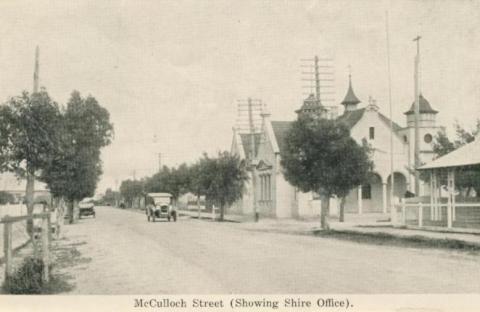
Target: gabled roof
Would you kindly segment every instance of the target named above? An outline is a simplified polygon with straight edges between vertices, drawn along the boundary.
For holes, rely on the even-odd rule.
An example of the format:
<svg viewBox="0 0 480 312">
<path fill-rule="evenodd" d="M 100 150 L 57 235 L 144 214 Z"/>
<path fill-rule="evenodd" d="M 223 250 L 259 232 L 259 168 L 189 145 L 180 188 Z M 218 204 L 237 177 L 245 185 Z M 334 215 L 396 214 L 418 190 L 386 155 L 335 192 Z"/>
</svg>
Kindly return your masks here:
<svg viewBox="0 0 480 312">
<path fill-rule="evenodd" d="M 365 108 L 349 111 L 345 111 L 343 115 L 340 116 L 337 120 L 337 121 L 344 122 L 347 126 L 350 129 L 354 127 L 363 116 L 363 115 L 365 111 Z M 390 119 L 381 113 L 379 111 L 378 114 L 381 120 L 389 127 L 390 127 Z M 392 121 L 392 127 L 394 132 L 396 132 L 402 129 L 402 127 L 396 123 Z"/>
<path fill-rule="evenodd" d="M 284 150 L 285 146 L 285 141 L 286 135 L 292 124 L 292 122 L 290 121 L 271 121 L 272 128 L 275 136 L 276 141 L 278 145 L 281 154 Z"/>
<path fill-rule="evenodd" d="M 342 104 L 346 106 L 346 105 L 353 104 L 357 104 L 361 102 L 357 97 L 354 92 L 352 86 L 351 80 L 351 76 L 349 76 L 349 87 L 346 95 L 344 99 L 341 103 Z"/>
<path fill-rule="evenodd" d="M 242 133 L 238 135 L 240 135 L 241 141 L 240 143 L 242 144 L 245 154 L 245 158 L 249 159 L 251 155 L 251 135 Z M 256 156 L 258 152 L 258 148 L 261 140 L 261 134 L 257 133 L 258 134 L 254 134 L 255 154 Z"/>
<path fill-rule="evenodd" d="M 424 98 L 422 94 L 420 94 L 419 97 L 419 109 L 420 113 L 427 113 L 434 114 L 438 113 L 438 111 L 434 110 L 431 106 L 429 102 Z M 414 114 L 415 112 L 415 102 L 413 102 L 410 108 L 407 112 L 403 113 L 406 115 Z"/>
<path fill-rule="evenodd" d="M 419 168 L 419 170 L 442 168 L 460 167 L 476 165 L 480 164 L 480 141 L 477 137 L 474 141 L 459 148 L 445 155 L 440 157 L 425 165 Z"/>
<path fill-rule="evenodd" d="M 348 111 L 345 111 L 344 114 L 339 117 L 338 117 L 337 121 L 339 121 L 345 123 L 348 128 L 351 129 L 362 117 L 365 111 L 365 107 L 360 109 Z"/>
</svg>

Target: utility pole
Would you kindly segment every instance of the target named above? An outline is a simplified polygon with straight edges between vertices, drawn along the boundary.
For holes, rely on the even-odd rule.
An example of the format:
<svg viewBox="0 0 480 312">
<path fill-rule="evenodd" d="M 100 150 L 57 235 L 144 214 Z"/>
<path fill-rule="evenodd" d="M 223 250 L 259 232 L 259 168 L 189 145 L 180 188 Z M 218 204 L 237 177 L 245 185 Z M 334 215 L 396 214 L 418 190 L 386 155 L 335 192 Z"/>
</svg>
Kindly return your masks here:
<svg viewBox="0 0 480 312">
<path fill-rule="evenodd" d="M 262 127 L 260 123 L 263 119 L 262 114 L 262 100 L 249 98 L 246 100 L 238 100 L 238 115 L 236 125 L 236 132 L 249 136 L 249 144 L 250 152 L 245 156 L 248 161 L 249 169 L 252 175 L 251 184 L 251 197 L 253 200 L 252 206 L 254 218 L 256 221 L 258 218 L 257 196 L 256 192 L 257 180 L 255 173 L 256 146 L 255 141 L 255 134 L 261 133 Z"/>
<path fill-rule="evenodd" d="M 322 114 L 326 116 L 336 117 L 337 113 L 335 98 L 335 80 L 333 58 L 325 57 L 320 58 L 316 55 L 312 58 L 299 59 L 303 63 L 299 66 L 302 68 L 301 74 L 302 76 L 301 80 L 303 89 L 309 89 L 309 92 L 302 92 L 304 96 L 309 96 L 313 95 L 315 98 L 316 105 L 321 108 Z"/>
<path fill-rule="evenodd" d="M 390 214 L 391 224 L 394 225 L 396 224 L 396 212 L 394 196 L 394 160 L 393 131 L 393 128 L 392 98 L 391 79 L 390 49 L 389 32 L 389 20 L 388 11 L 386 11 L 386 40 L 387 58 L 388 80 L 389 108 L 390 128 L 390 181 L 391 185 L 390 190 Z M 388 186 L 388 179 L 387 184 Z"/>
<path fill-rule="evenodd" d="M 415 137 L 414 146 L 414 152 L 415 186 L 415 195 L 419 197 L 419 186 L 420 180 L 419 171 L 417 170 L 420 165 L 419 148 L 419 132 L 420 104 L 420 100 L 419 96 L 420 92 L 420 79 L 419 75 L 420 59 L 420 42 L 421 36 L 418 36 L 412 40 L 416 41 L 417 47 L 417 53 L 415 59 L 415 68 L 414 81 L 415 85 L 414 90 L 415 94 L 414 117 L 414 133 Z"/>
<path fill-rule="evenodd" d="M 26 196 L 27 212 L 29 215 L 33 213 L 34 203 L 35 177 L 34 179 L 35 170 L 32 166 L 31 162 L 27 160 L 26 165 Z M 35 52 L 35 60 L 33 80 L 33 90 L 32 97 L 38 92 L 39 86 L 39 48 L 37 45 Z M 33 234 L 33 221 L 28 219 L 27 224 L 27 231 L 30 236 L 34 235 Z M 34 243 L 35 251 L 37 246 Z M 72 212 L 72 218 L 73 218 L 73 210 Z M 74 220 L 70 218 L 71 222 Z"/>
<path fill-rule="evenodd" d="M 256 223 L 258 220 L 257 204 L 256 195 L 256 186 L 255 163 L 255 159 L 256 155 L 255 150 L 255 129 L 253 120 L 253 116 L 252 99 L 248 97 L 248 112 L 249 116 L 250 138 L 250 150 L 251 148 L 250 162 L 252 173 L 252 185 L 253 193 L 252 191 L 253 201 L 253 207 L 254 219 Z"/>
<path fill-rule="evenodd" d="M 315 95 L 318 105 L 321 105 L 320 94 L 320 81 L 319 64 L 319 60 L 318 56 L 315 56 L 314 59 L 315 80 L 315 89 L 316 93 Z"/>
<path fill-rule="evenodd" d="M 40 47 L 36 46 L 35 55 L 35 61 L 34 78 L 33 89 L 33 93 L 37 93 L 38 92 L 39 84 L 39 48 Z"/>
<path fill-rule="evenodd" d="M 159 173 L 162 169 L 162 165 L 161 156 L 163 154 L 159 153 L 158 154 L 158 161 Z"/>
</svg>

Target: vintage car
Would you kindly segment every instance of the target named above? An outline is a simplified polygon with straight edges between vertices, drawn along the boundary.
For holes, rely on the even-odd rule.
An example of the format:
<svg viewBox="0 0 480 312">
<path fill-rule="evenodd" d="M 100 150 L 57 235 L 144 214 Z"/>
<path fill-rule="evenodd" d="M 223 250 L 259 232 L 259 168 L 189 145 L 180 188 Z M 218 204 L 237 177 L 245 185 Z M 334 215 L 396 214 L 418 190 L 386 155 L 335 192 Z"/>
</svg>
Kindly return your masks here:
<svg viewBox="0 0 480 312">
<path fill-rule="evenodd" d="M 172 204 L 172 195 L 168 193 L 148 193 L 145 198 L 146 208 L 147 221 L 150 222 L 150 221 L 154 222 L 160 218 L 166 218 L 169 222 L 172 218 L 176 223 L 177 219 L 177 213 L 175 208 Z"/>
<path fill-rule="evenodd" d="M 94 219 L 95 217 L 95 211 L 94 206 L 95 208 L 94 199 L 92 198 L 84 198 L 83 200 L 79 202 L 78 207 L 79 205 L 79 219 L 83 216 L 92 216 Z"/>
</svg>

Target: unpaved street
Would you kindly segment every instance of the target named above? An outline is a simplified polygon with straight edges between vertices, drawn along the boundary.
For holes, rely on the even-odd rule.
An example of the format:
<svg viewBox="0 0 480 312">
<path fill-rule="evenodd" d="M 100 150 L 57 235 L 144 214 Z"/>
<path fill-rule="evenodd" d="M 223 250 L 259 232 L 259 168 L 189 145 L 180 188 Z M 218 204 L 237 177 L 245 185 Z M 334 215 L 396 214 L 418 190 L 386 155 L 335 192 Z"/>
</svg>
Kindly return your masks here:
<svg viewBox="0 0 480 312">
<path fill-rule="evenodd" d="M 159 221 L 155 223 L 148 223 L 144 214 L 108 207 L 97 207 L 97 219 L 83 219 L 77 224 L 64 227 L 62 244 L 75 248 L 68 266 L 57 269 L 70 278 L 69 282 L 74 286 L 72 293 L 85 294 L 157 294 L 161 293 L 180 294 L 192 293 L 215 294 L 240 293 L 460 293 L 480 292 L 480 260 L 478 256 L 456 251 L 380 246 L 309 236 L 269 233 L 247 230 L 243 224 L 200 221 L 183 217 L 176 223 Z"/>
</svg>

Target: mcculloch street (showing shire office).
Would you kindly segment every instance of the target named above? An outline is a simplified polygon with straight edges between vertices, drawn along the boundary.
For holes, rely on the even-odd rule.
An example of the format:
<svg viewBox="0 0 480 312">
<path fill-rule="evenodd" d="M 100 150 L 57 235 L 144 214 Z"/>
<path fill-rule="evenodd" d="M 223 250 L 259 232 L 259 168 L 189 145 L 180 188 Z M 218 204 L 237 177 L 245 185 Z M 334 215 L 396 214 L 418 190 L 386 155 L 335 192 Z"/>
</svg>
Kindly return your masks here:
<svg viewBox="0 0 480 312">
<path fill-rule="evenodd" d="M 233 297 L 228 300 L 220 299 L 216 300 L 195 298 L 187 300 L 180 298 L 173 299 L 171 298 L 135 298 L 133 308 L 158 308 L 170 310 L 171 309 L 194 308 L 198 309 L 205 308 L 209 309 L 222 308 L 228 308 L 240 310 L 243 309 L 271 309 L 288 308 L 290 311 L 296 308 L 301 309 L 343 308 L 344 309 L 352 308 L 353 306 L 348 298 L 320 297 L 314 301 L 299 297 L 286 297 L 279 299 L 270 299 L 264 298 L 254 299 L 242 297 Z"/>
</svg>

